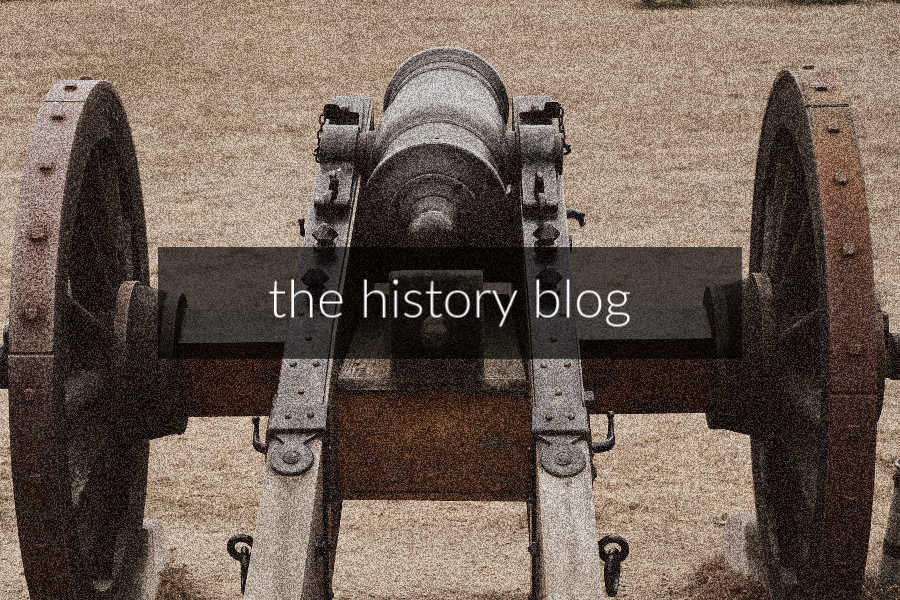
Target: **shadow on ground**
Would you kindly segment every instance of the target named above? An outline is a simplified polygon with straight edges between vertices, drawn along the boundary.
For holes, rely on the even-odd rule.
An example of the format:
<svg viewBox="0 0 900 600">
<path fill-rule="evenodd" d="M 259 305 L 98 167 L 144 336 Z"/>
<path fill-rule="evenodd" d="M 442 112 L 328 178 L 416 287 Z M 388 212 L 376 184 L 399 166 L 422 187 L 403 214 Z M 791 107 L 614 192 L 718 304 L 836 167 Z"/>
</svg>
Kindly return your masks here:
<svg viewBox="0 0 900 600">
<path fill-rule="evenodd" d="M 689 581 L 668 596 L 674 600 L 769 600 L 769 595 L 763 585 L 740 574 L 728 567 L 723 557 L 719 557 L 703 564 L 689 576 Z M 861 600 L 900 600 L 900 587 L 895 586 L 886 590 L 879 590 L 874 578 L 869 577 L 866 582 Z"/>
<path fill-rule="evenodd" d="M 199 586 L 192 578 L 189 569 L 184 565 L 176 565 L 168 564 L 161 573 L 161 580 L 159 589 L 155 600 L 215 600 L 215 597 L 210 595 Z"/>
<path fill-rule="evenodd" d="M 731 569 L 721 556 L 703 564 L 687 577 L 687 582 L 678 587 L 670 593 L 669 598 L 689 600 L 770 600 L 765 588 L 761 583 L 752 580 Z"/>
</svg>

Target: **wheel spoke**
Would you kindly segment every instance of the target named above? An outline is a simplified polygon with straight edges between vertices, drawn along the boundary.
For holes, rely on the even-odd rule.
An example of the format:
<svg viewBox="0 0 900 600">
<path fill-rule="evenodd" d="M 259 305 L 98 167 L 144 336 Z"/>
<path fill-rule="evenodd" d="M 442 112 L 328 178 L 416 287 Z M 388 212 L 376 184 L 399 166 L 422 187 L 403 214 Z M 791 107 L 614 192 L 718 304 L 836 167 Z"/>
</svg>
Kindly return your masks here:
<svg viewBox="0 0 900 600">
<path fill-rule="evenodd" d="M 104 311 L 91 311 L 80 303 L 72 293 L 71 287 L 69 285 L 64 298 L 67 319 L 71 334 L 78 336 L 85 340 L 89 340 L 94 346 L 99 345 L 101 349 L 110 350 L 114 345 L 114 337 L 112 329 L 112 314 Z"/>
<path fill-rule="evenodd" d="M 824 315 L 824 309 L 817 309 L 795 317 L 791 324 L 781 330 L 778 336 L 778 341 L 779 345 L 785 343 L 795 336 L 803 333 L 807 333 L 813 325 L 819 324 L 819 318 Z"/>
<path fill-rule="evenodd" d="M 112 395 L 110 377 L 105 373 L 94 371 L 79 370 L 70 375 L 65 381 L 65 410 L 68 427 L 68 460 L 73 504 L 78 504 L 86 484 L 93 476 L 106 448 L 106 443 L 113 433 L 112 428 L 114 424 L 108 400 Z"/>
</svg>

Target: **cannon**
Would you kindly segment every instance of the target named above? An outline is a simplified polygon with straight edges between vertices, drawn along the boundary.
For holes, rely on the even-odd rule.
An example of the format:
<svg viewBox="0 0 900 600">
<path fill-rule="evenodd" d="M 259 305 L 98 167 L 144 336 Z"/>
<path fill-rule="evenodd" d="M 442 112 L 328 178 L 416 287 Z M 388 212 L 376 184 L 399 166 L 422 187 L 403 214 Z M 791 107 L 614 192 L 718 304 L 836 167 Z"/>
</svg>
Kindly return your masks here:
<svg viewBox="0 0 900 600">
<path fill-rule="evenodd" d="M 350 317 L 293 320 L 266 344 L 267 353 L 245 353 L 240 328 L 227 339 L 207 337 L 188 292 L 151 287 L 142 194 L 134 145 L 123 106 L 110 82 L 87 79 L 56 82 L 40 106 L 25 162 L 15 228 L 10 309 L 0 368 L 9 391 L 12 476 L 23 566 L 31 599 L 125 599 L 134 593 L 147 540 L 143 519 L 150 439 L 182 433 L 190 416 L 254 416 L 253 446 L 266 456 L 255 534 L 230 540 L 229 551 L 242 562 L 247 598 L 329 598 L 343 499 L 514 500 L 527 504 L 533 598 L 595 598 L 614 595 L 629 545 L 614 534 L 599 539 L 591 488 L 603 484 L 601 454 L 614 446 L 614 413 L 706 413 L 709 426 L 750 436 L 761 574 L 774 598 L 858 597 L 867 556 L 873 494 L 875 435 L 886 379 L 900 377 L 900 342 L 875 298 L 869 221 L 850 105 L 838 83 L 810 64 L 778 73 L 763 118 L 753 193 L 749 274 L 706 288 L 681 318 L 696 335 L 655 337 L 651 333 L 632 343 L 599 343 L 569 320 L 537 318 L 539 282 L 549 289 L 571 274 L 569 220 L 582 217 L 565 203 L 562 175 L 567 145 L 562 105 L 546 95 L 509 97 L 498 73 L 476 53 L 442 46 L 415 54 L 399 68 L 388 85 L 378 128 L 371 98 L 336 96 L 322 109 L 315 160 L 319 163 L 296 276 L 309 303 L 358 279 L 356 256 L 365 249 L 425 248 L 412 265 L 397 251 L 390 271 L 414 289 L 422 276 L 484 290 L 488 270 L 447 273 L 426 257 L 489 248 L 513 249 L 505 281 L 527 297 L 509 329 L 513 361 L 487 357 L 489 331 L 428 318 L 409 331 L 384 332 L 385 323 Z M 387 363 L 352 351 L 370 339 L 386 340 Z M 608 438 L 592 440 L 589 416 L 607 414 Z M 197 354 L 224 345 L 239 354 Z M 440 368 L 416 372 L 423 360 Z M 259 416 L 269 416 L 261 434 Z"/>
</svg>

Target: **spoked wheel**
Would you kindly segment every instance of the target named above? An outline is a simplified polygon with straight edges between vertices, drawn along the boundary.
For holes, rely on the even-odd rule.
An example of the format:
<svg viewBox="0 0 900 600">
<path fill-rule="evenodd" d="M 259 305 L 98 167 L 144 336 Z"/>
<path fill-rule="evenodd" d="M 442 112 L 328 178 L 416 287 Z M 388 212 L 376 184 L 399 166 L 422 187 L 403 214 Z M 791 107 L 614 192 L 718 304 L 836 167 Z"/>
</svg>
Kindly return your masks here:
<svg viewBox="0 0 900 600">
<path fill-rule="evenodd" d="M 142 529 L 149 443 L 135 425 L 135 399 L 127 370 L 134 352 L 135 313 L 145 314 L 156 331 L 156 304 L 148 299 L 148 257 L 141 192 L 135 153 L 125 114 L 114 89 L 106 82 L 79 80 L 54 84 L 41 106 L 27 155 L 17 218 L 11 296 L 9 382 L 12 473 L 23 567 L 32 599 L 119 599 L 130 586 L 145 533 Z"/>
<path fill-rule="evenodd" d="M 872 256 L 860 160 L 848 106 L 835 86 L 812 67 L 780 73 L 769 100 L 762 129 L 754 189 L 749 277 L 744 290 L 744 358 L 754 364 L 756 383 L 766 389 L 754 409 L 757 425 L 751 433 L 752 462 L 759 536 L 770 588 L 776 598 L 858 597 L 865 570 L 873 495 L 875 441 L 882 373 L 878 364 L 882 326 L 874 294 Z"/>
</svg>

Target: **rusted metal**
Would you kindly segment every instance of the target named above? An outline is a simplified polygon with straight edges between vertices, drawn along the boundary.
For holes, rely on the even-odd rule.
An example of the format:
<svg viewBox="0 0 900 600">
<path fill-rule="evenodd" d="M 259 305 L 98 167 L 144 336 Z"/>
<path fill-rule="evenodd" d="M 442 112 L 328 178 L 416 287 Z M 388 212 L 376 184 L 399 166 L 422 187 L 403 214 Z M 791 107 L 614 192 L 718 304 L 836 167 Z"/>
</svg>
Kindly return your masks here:
<svg viewBox="0 0 900 600">
<path fill-rule="evenodd" d="M 755 182 L 749 271 L 772 289 L 770 295 L 756 295 L 754 314 L 755 329 L 744 328 L 746 359 L 758 365 L 757 376 L 768 380 L 768 395 L 757 407 L 757 422 L 750 427 L 757 516 L 765 556 L 768 583 L 776 597 L 817 598 L 829 596 L 858 597 L 866 561 L 872 502 L 878 372 L 877 365 L 881 335 L 873 325 L 876 312 L 870 239 L 860 160 L 849 109 L 833 80 L 812 67 L 782 72 L 775 83 L 764 118 Z"/>
<path fill-rule="evenodd" d="M 119 285 L 128 279 L 148 284 L 147 252 L 139 177 L 129 127 L 117 95 L 106 81 L 62 81 L 53 86 L 41 105 L 27 154 L 16 221 L 11 290 L 10 407 L 11 461 L 20 545 L 30 596 L 33 600 L 110 598 L 131 585 L 135 559 L 140 553 L 148 448 L 147 440 L 117 434 L 116 382 L 109 375 L 113 317 Z"/>
</svg>

